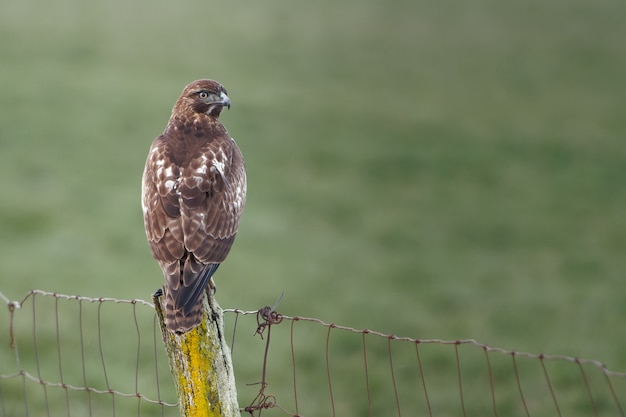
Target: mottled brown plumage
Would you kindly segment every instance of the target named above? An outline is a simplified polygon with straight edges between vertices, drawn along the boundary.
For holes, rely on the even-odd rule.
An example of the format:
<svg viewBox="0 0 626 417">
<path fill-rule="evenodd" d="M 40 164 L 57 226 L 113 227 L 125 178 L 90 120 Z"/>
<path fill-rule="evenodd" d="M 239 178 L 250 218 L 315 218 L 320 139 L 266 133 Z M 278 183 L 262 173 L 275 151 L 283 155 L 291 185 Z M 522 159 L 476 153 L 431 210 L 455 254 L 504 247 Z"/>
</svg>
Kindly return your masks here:
<svg viewBox="0 0 626 417">
<path fill-rule="evenodd" d="M 173 108 L 171 117 L 163 133 L 153 141 L 146 163 L 142 180 L 142 204 L 146 233 L 153 256 L 158 262 L 165 277 L 165 303 L 167 328 L 175 332 L 183 333 L 198 325 L 202 318 L 202 303 L 204 291 L 217 267 L 226 257 L 234 241 L 246 198 L 246 176 L 243 157 L 238 147 L 218 119 L 224 106 L 230 107 L 230 101 L 223 86 L 213 80 L 198 80 L 187 85 Z"/>
</svg>

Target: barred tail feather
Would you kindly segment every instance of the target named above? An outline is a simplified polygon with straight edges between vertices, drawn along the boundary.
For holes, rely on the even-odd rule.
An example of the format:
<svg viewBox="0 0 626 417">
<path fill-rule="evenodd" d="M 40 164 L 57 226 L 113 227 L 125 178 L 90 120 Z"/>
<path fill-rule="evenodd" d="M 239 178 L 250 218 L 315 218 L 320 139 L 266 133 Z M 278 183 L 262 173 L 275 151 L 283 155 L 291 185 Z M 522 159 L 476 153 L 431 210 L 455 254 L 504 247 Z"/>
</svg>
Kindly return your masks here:
<svg viewBox="0 0 626 417">
<path fill-rule="evenodd" d="M 165 304 L 166 318 L 166 324 L 169 329 L 177 333 L 184 333 L 201 323 L 203 311 L 203 301 L 207 287 L 210 285 L 212 276 L 219 266 L 219 262 L 205 265 L 198 263 L 194 257 L 190 256 L 184 266 L 182 273 L 182 280 L 178 277 L 181 275 L 178 268 L 168 273 L 168 285 L 166 285 L 166 300 Z"/>
<path fill-rule="evenodd" d="M 200 295 L 193 305 L 177 306 L 175 302 L 178 291 L 173 291 L 169 289 L 166 289 L 165 306 L 165 322 L 166 326 L 169 330 L 178 334 L 186 333 L 201 323 L 203 316 L 203 304 L 204 294 Z"/>
</svg>

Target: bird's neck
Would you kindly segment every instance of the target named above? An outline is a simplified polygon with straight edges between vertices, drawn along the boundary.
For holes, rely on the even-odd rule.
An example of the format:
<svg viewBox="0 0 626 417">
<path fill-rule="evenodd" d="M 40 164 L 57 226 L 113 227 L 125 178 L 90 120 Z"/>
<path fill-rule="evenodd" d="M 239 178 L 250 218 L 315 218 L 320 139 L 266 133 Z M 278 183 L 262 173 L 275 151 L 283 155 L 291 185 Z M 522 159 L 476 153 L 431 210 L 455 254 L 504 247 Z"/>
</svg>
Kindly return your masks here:
<svg viewBox="0 0 626 417">
<path fill-rule="evenodd" d="M 226 133 L 226 130 L 217 118 L 203 113 L 194 113 L 191 115 L 184 115 L 173 113 L 164 132 L 181 132 L 185 136 L 193 135 L 197 132 L 202 132 L 202 136 L 205 136 L 206 134 L 219 135 Z"/>
</svg>

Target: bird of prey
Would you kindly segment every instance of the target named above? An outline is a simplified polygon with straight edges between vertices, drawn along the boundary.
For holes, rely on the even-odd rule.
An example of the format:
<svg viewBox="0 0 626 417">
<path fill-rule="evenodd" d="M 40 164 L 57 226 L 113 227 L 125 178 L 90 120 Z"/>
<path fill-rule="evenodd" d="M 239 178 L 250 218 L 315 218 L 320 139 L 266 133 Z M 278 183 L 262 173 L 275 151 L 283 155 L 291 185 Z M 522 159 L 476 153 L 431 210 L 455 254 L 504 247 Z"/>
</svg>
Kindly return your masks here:
<svg viewBox="0 0 626 417">
<path fill-rule="evenodd" d="M 214 80 L 197 80 L 186 86 L 174 106 L 168 123 L 163 133 L 154 140 L 148 155 L 142 179 L 142 206 L 146 233 L 152 254 L 162 269 L 165 279 L 165 322 L 168 329 L 179 334 L 189 331 L 201 322 L 203 297 L 207 284 L 213 287 L 212 276 L 228 254 L 235 238 L 246 199 L 246 174 L 242 153 L 218 118 L 224 107 L 230 108 L 230 100 L 224 87 Z"/>
</svg>

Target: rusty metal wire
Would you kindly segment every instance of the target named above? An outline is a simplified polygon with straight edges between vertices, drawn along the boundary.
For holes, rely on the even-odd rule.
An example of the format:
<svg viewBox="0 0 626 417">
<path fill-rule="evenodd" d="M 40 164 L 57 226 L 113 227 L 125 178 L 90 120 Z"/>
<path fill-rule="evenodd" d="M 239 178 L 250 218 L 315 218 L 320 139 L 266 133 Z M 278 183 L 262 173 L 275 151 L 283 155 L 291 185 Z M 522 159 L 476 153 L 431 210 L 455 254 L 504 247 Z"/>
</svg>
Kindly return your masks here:
<svg viewBox="0 0 626 417">
<path fill-rule="evenodd" d="M 233 321 L 231 347 L 238 339 L 246 350 L 256 339 L 261 344 L 259 354 L 246 359 L 261 366 L 259 382 L 239 381 L 240 397 L 250 390 L 252 399 L 240 412 L 255 416 L 276 412 L 295 417 L 318 415 L 428 415 L 494 415 L 571 415 L 572 403 L 566 394 L 575 389 L 577 406 L 582 404 L 590 416 L 615 415 L 624 417 L 626 373 L 610 370 L 600 361 L 569 356 L 528 353 L 491 346 L 472 339 L 444 340 L 405 337 L 368 329 L 358 329 L 309 317 L 283 315 L 277 311 L 278 302 L 273 306 L 251 311 L 229 309 L 223 310 Z M 4 301 L 8 314 L 6 321 L 0 315 L 0 329 L 7 336 L 0 339 L 0 415 L 38 416 L 80 415 L 97 416 L 106 408 L 107 415 L 177 415 L 177 410 L 169 374 L 152 303 L 137 299 L 93 298 L 33 290 L 20 301 L 12 301 L 0 292 L 0 306 Z M 125 338 L 129 351 L 118 352 L 116 338 Z M 121 360 L 129 365 L 122 376 L 114 365 Z M 111 314 L 115 314 L 122 329 L 110 326 Z M 236 354 L 233 360 L 237 372 L 239 363 Z M 241 327 L 251 327 L 250 333 L 242 332 Z M 71 367 L 82 367 L 77 371 L 69 372 Z M 281 353 L 279 359 L 269 351 Z"/>
<path fill-rule="evenodd" d="M 0 367 L 0 415 L 51 416 L 68 415 L 102 416 L 102 409 L 108 409 L 107 415 L 128 415 L 130 409 L 135 408 L 137 415 L 156 412 L 164 416 L 170 410 L 169 415 L 175 415 L 177 403 L 162 399 L 163 371 L 167 372 L 167 366 L 160 370 L 158 352 L 162 351 L 160 336 L 151 303 L 139 299 L 127 300 L 100 297 L 94 298 L 32 290 L 19 301 L 11 301 L 0 292 L 0 305 L 3 300 L 8 311 L 7 333 L 0 338 L 0 358 L 11 354 L 15 359 L 13 366 L 2 361 Z M 111 374 L 111 363 L 122 357 L 128 365 L 129 372 L 121 378 Z M 113 313 L 120 317 L 119 334 L 113 334 L 111 326 L 103 327 L 105 316 Z M 119 352 L 116 337 L 131 341 L 132 350 Z M 146 385 L 147 380 L 156 381 Z M 118 305 L 112 310 L 107 307 Z"/>
<path fill-rule="evenodd" d="M 406 401 L 405 387 L 398 386 L 397 367 L 407 368 L 407 363 L 397 363 L 394 347 L 404 343 L 414 344 L 417 369 L 414 379 L 421 387 L 425 415 L 431 416 L 438 415 L 431 398 L 432 394 L 441 384 L 434 382 L 427 374 L 420 348 L 429 345 L 452 346 L 454 350 L 454 362 L 456 390 L 448 391 L 445 397 L 458 400 L 460 416 L 475 415 L 476 402 L 475 393 L 477 384 L 484 386 L 483 408 L 486 413 L 493 416 L 508 415 L 499 409 L 502 405 L 499 399 L 503 394 L 502 389 L 498 389 L 502 372 L 511 376 L 511 383 L 507 388 L 509 396 L 517 395 L 517 413 L 527 416 L 536 415 L 531 409 L 541 399 L 543 408 L 540 414 L 566 415 L 558 398 L 555 376 L 547 367 L 547 362 L 579 369 L 580 381 L 571 380 L 566 383 L 578 386 L 581 393 L 586 396 L 591 415 L 596 416 L 602 415 L 598 408 L 597 391 L 609 392 L 601 398 L 605 409 L 610 408 L 617 415 L 624 417 L 624 393 L 617 394 L 615 383 L 626 380 L 626 373 L 609 370 L 601 361 L 561 355 L 538 354 L 494 347 L 471 339 L 445 340 L 404 337 L 368 329 L 359 329 L 323 321 L 318 318 L 283 315 L 268 307 L 257 311 L 247 311 L 227 308 L 226 313 L 234 314 L 237 321 L 246 316 L 253 315 L 264 318 L 257 321 L 257 334 L 262 335 L 265 330 L 285 322 L 289 322 L 289 335 L 286 341 L 273 341 L 271 346 L 286 345 L 290 351 L 295 412 L 290 412 L 281 404 L 285 397 L 276 392 L 267 394 L 271 381 L 268 370 L 269 330 L 267 335 L 263 364 L 262 387 L 255 401 L 256 408 L 245 408 L 251 416 L 262 409 L 279 408 L 284 414 L 292 416 L 304 416 L 308 413 L 300 414 L 302 398 L 299 394 L 296 381 L 303 378 L 303 371 L 297 372 L 298 337 L 297 328 L 306 325 L 326 328 L 325 335 L 320 334 L 320 366 L 325 366 L 325 375 L 328 395 L 329 415 L 340 415 L 338 399 L 340 388 L 336 371 L 333 366 L 333 336 L 339 332 L 346 335 L 358 333 L 361 347 L 364 392 L 362 397 L 347 400 L 367 405 L 364 412 L 371 416 L 376 414 L 374 410 L 375 393 L 372 389 L 372 371 L 383 366 L 388 367 L 390 376 L 386 399 L 386 410 L 400 416 L 406 412 L 402 401 Z M 485 377 L 480 382 L 475 380 L 475 376 L 464 371 L 469 362 L 461 357 L 470 348 L 482 351 L 484 361 L 483 370 Z M 526 394 L 518 362 L 522 357 L 525 361 L 526 368 L 530 368 L 529 364 L 536 363 L 541 366 L 542 378 L 533 380 L 532 384 L 525 382 Z M 383 362 L 379 354 L 377 364 L 369 351 L 367 341 L 373 338 L 386 339 L 387 357 Z M 599 372 L 604 378 L 605 386 L 601 386 L 596 378 L 594 387 L 588 376 L 589 372 Z M 511 357 L 508 368 L 501 364 L 495 369 L 493 359 L 503 356 Z M 417 414 L 407 406 L 408 415 Z M 447 389 L 452 388 L 448 382 Z"/>
</svg>

